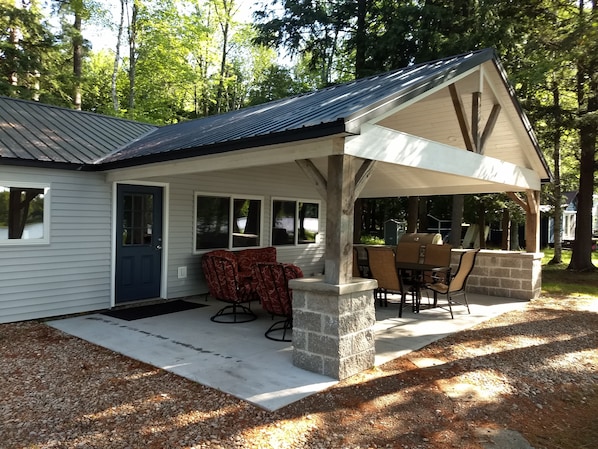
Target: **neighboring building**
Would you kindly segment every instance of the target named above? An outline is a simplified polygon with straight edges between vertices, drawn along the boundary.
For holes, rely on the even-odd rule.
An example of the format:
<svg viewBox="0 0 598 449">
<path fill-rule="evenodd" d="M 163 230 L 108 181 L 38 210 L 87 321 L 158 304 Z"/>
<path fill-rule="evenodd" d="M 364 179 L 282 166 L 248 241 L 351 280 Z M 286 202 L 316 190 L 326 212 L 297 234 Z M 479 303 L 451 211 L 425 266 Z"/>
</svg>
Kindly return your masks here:
<svg viewBox="0 0 598 449">
<path fill-rule="evenodd" d="M 565 201 L 563 205 L 562 216 L 562 224 L 561 241 L 564 246 L 571 246 L 575 238 L 575 231 L 577 220 L 578 191 L 570 191 L 563 194 Z M 598 194 L 593 194 L 592 217 L 592 234 L 594 239 L 598 239 Z M 552 245 L 554 242 L 554 219 L 550 216 L 547 221 L 548 231 L 548 243 Z M 549 208 L 543 207 L 543 210 L 547 212 Z"/>
</svg>

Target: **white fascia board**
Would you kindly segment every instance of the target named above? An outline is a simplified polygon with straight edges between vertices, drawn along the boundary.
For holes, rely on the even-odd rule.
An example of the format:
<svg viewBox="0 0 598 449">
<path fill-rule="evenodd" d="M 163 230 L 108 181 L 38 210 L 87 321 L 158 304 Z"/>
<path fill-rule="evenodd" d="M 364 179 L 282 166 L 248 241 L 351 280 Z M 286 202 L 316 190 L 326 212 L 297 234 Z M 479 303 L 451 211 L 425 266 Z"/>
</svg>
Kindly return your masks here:
<svg viewBox="0 0 598 449">
<path fill-rule="evenodd" d="M 509 186 L 524 190 L 540 190 L 540 177 L 532 170 L 511 163 L 453 147 L 375 125 L 363 125 L 361 135 L 345 139 L 345 153 L 357 157 L 364 158 L 436 172 L 476 179 L 486 183 L 490 182 Z"/>
<path fill-rule="evenodd" d="M 136 167 L 117 169 L 110 171 L 107 176 L 108 182 L 116 182 L 134 179 L 144 179 L 153 177 L 208 172 L 252 167 L 286 163 L 301 159 L 309 159 L 343 153 L 342 145 L 335 144 L 335 139 L 327 138 L 322 138 L 302 142 L 276 145 L 221 153 L 198 157 L 165 162 L 154 163 Z"/>
</svg>

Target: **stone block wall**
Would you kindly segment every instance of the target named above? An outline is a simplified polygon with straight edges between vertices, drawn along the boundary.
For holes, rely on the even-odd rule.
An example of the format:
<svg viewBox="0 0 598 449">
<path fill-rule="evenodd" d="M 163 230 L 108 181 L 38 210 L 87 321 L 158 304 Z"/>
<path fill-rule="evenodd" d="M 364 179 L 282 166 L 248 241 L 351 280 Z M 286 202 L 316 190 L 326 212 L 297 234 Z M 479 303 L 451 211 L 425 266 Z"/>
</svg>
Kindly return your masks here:
<svg viewBox="0 0 598 449">
<path fill-rule="evenodd" d="M 293 289 L 293 364 L 301 368 L 341 380 L 372 367 L 374 363 L 375 353 L 373 325 L 375 324 L 375 314 L 373 292 L 377 285 L 376 281 L 363 279 L 344 285 L 330 285 L 316 278 L 290 280 L 289 286 Z"/>
<path fill-rule="evenodd" d="M 492 296 L 496 296 L 526 300 L 537 298 L 541 292 L 541 267 L 542 253 L 528 253 L 512 251 L 481 250 L 478 254 L 474 268 L 467 284 L 467 291 Z M 462 250 L 452 250 L 452 267 L 456 270 Z"/>
</svg>

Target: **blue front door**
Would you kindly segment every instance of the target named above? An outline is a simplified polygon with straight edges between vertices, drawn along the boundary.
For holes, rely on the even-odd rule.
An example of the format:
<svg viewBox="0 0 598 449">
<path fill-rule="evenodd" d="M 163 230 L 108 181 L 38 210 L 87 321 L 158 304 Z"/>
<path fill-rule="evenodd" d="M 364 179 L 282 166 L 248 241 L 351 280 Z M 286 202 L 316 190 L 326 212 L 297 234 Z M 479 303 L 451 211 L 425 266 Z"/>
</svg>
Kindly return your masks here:
<svg viewBox="0 0 598 449">
<path fill-rule="evenodd" d="M 162 258 L 162 188 L 150 186 L 118 185 L 117 190 L 116 262 L 115 302 L 119 303 L 160 297 Z"/>
</svg>

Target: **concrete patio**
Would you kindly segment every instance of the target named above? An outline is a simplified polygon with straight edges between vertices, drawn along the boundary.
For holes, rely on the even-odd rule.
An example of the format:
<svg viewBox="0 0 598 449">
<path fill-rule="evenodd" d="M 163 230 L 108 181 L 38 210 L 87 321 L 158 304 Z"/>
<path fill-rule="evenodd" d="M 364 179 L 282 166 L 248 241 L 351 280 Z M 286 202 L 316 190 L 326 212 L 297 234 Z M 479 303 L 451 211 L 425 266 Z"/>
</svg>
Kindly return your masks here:
<svg viewBox="0 0 598 449">
<path fill-rule="evenodd" d="M 337 380 L 301 369 L 292 364 L 292 344 L 267 340 L 263 334 L 272 323 L 271 317 L 261 310 L 259 304 L 252 306 L 259 319 L 248 323 L 232 324 L 217 324 L 208 319 L 224 304 L 210 299 L 196 298 L 189 300 L 202 303 L 208 306 L 185 311 L 130 321 L 123 320 L 96 313 L 48 321 L 48 325 L 85 340 L 240 398 L 267 410 L 275 410 L 334 385 Z M 380 365 L 425 346 L 452 333 L 469 328 L 500 314 L 525 307 L 528 301 L 469 294 L 471 314 L 467 314 L 464 307 L 455 307 L 455 319 L 451 320 L 448 312 L 442 309 L 426 309 L 417 314 L 406 308 L 402 318 L 398 318 L 398 305 L 391 302 L 388 307 L 376 307 L 375 343 L 376 349 L 375 365 Z"/>
</svg>

